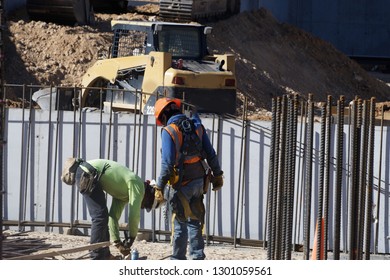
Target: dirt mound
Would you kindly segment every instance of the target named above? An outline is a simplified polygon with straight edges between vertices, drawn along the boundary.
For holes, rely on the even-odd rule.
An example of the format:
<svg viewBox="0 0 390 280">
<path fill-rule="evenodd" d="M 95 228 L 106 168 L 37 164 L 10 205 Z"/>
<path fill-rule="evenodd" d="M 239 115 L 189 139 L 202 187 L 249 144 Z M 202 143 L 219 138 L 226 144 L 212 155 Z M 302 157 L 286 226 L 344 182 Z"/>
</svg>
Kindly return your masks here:
<svg viewBox="0 0 390 280">
<path fill-rule="evenodd" d="M 315 101 L 326 101 L 328 95 L 336 96 L 344 95 L 347 101 L 353 99 L 356 95 L 366 98 L 374 96 L 380 101 L 388 100 L 390 89 L 386 84 L 372 77 L 354 61 L 350 59 L 336 49 L 330 44 L 290 25 L 279 23 L 265 8 L 254 12 L 245 12 L 226 20 L 215 23 L 212 35 L 209 39 L 209 47 L 219 52 L 233 52 L 236 56 L 236 70 L 238 77 L 238 87 L 240 92 L 246 95 L 251 102 L 253 108 L 271 108 L 271 97 L 287 93 L 297 93 L 304 96 L 312 92 Z"/>
<path fill-rule="evenodd" d="M 313 92 L 315 101 L 325 101 L 328 95 L 338 96 L 344 95 L 347 101 L 353 99 L 356 95 L 366 98 L 374 96 L 380 101 L 388 100 L 390 89 L 386 84 L 372 77 L 356 63 L 338 51 L 331 45 L 290 25 L 279 23 L 265 8 L 254 12 L 245 12 L 225 20 L 207 23 L 215 28 L 209 39 L 210 53 L 221 53 L 228 52 L 236 55 L 237 84 L 240 97 L 248 96 L 251 114 L 270 108 L 272 97 L 288 93 L 296 93 L 304 96 Z M 22 10 L 8 18 L 7 25 L 8 36 L 6 39 L 6 62 L 5 81 L 11 84 L 34 84 L 74 86 L 80 85 L 82 77 L 89 67 L 107 51 L 112 39 L 110 24 L 111 19 L 147 20 L 156 19 L 156 6 L 146 6 L 146 13 L 141 14 L 142 9 L 138 8 L 138 12 L 116 15 L 97 14 L 95 26 L 62 26 L 50 23 L 30 21 Z"/>
</svg>

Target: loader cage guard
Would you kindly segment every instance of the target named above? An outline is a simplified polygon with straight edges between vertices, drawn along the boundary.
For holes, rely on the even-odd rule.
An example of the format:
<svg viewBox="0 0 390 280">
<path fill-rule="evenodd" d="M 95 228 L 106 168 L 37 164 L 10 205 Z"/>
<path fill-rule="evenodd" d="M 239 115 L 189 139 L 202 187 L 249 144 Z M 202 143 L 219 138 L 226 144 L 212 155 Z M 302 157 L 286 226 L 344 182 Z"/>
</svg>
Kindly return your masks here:
<svg viewBox="0 0 390 280">
<path fill-rule="evenodd" d="M 118 24 L 113 27 L 114 34 L 112 47 L 111 52 L 111 57 L 113 58 L 131 56 L 136 55 L 147 54 L 154 49 L 153 48 L 151 42 L 146 41 L 152 38 L 150 27 L 148 28 L 144 26 L 130 25 L 122 24 Z"/>
</svg>

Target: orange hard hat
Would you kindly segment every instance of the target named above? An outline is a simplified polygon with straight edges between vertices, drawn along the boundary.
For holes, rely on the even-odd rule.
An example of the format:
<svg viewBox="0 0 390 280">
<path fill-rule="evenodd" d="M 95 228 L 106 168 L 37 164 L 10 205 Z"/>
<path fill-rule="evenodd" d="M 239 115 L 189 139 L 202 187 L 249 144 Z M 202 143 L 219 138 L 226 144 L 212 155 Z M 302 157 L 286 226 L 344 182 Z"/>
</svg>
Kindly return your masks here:
<svg viewBox="0 0 390 280">
<path fill-rule="evenodd" d="M 163 125 L 160 119 L 161 117 L 161 115 L 164 110 L 168 105 L 174 103 L 180 110 L 181 106 L 181 100 L 176 98 L 164 97 L 159 99 L 158 99 L 155 104 L 155 113 L 154 113 L 156 120 L 156 124 L 160 126 L 162 126 Z"/>
</svg>

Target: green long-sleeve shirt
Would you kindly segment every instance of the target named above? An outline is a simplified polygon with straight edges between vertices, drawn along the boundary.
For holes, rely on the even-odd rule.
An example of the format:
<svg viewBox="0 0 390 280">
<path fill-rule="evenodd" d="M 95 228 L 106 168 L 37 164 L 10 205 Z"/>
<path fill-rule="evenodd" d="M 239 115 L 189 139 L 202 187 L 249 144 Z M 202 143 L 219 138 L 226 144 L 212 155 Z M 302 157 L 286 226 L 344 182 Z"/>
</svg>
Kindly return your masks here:
<svg viewBox="0 0 390 280">
<path fill-rule="evenodd" d="M 119 230 L 119 220 L 124 208 L 128 203 L 129 218 L 128 223 L 129 237 L 136 237 L 138 230 L 140 219 L 141 205 L 144 195 L 144 183 L 140 177 L 126 167 L 114 161 L 102 159 L 94 159 L 87 162 L 90 164 L 100 172 L 102 171 L 104 167 L 108 164 L 108 167 L 100 178 L 100 182 L 103 190 L 107 193 L 112 196 L 112 203 L 109 212 L 109 232 L 111 241 L 115 241 L 120 239 Z"/>
</svg>

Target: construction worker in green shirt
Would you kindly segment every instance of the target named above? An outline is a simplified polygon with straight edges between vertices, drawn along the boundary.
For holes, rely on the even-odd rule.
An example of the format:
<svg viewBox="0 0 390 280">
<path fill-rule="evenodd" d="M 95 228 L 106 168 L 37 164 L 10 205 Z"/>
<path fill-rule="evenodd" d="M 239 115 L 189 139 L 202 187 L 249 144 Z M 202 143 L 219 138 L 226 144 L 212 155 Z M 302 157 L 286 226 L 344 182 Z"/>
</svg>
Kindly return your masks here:
<svg viewBox="0 0 390 280">
<path fill-rule="evenodd" d="M 111 160 L 101 159 L 97 159 L 86 161 L 76 158 L 69 158 L 65 163 L 61 178 L 63 182 L 69 185 L 77 185 L 85 200 L 90 215 L 92 220 L 90 244 L 112 240 L 123 256 L 129 255 L 131 247 L 137 235 L 139 226 L 141 209 L 151 210 L 159 207 L 164 203 L 155 203 L 154 188 L 150 186 L 148 181 L 145 182 L 133 172 L 123 165 Z M 128 217 L 128 226 L 129 240 L 120 241 L 119 224 L 119 220 L 126 205 L 128 205 L 129 214 Z M 91 251 L 91 259 L 116 259 L 110 252 L 109 246 Z M 108 211 L 105 192 L 112 196 L 112 204 Z"/>
</svg>

